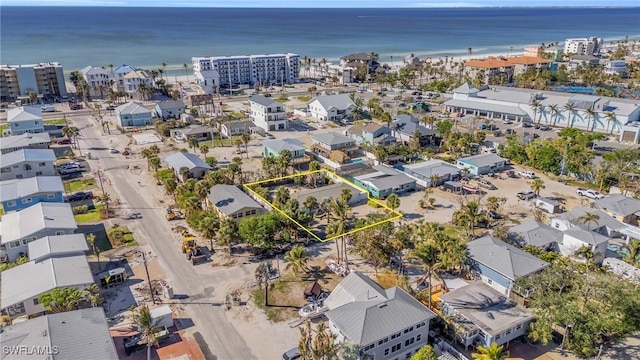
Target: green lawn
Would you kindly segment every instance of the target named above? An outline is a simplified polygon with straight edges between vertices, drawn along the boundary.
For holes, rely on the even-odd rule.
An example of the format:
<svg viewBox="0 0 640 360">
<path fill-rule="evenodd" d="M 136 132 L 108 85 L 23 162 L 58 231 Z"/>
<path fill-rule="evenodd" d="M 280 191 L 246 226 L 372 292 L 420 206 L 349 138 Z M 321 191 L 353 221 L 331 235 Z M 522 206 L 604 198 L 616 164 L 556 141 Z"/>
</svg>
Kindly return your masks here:
<svg viewBox="0 0 640 360">
<path fill-rule="evenodd" d="M 88 213 L 82 214 L 77 214 L 73 216 L 78 224 L 82 224 L 100 222 L 101 220 L 100 209 L 102 209 L 103 205 L 98 205 L 91 209 L 90 209 Z"/>
<path fill-rule="evenodd" d="M 47 125 L 66 125 L 67 123 L 65 119 L 52 119 L 50 120 L 44 120 L 44 124 Z"/>
<path fill-rule="evenodd" d="M 91 178 L 86 179 L 80 179 L 65 181 L 64 188 L 69 192 L 74 192 L 87 190 L 96 188 L 97 187 L 95 179 Z"/>
<path fill-rule="evenodd" d="M 297 97 L 297 99 L 303 102 L 307 102 L 311 100 L 311 97 L 309 96 L 301 96 Z"/>
<path fill-rule="evenodd" d="M 245 116 L 244 114 L 239 112 L 234 111 L 228 114 L 228 115 L 232 120 L 237 119 L 242 119 L 246 118 L 246 114 Z"/>
<path fill-rule="evenodd" d="M 206 144 L 210 149 L 214 147 L 235 147 L 235 143 L 236 139 L 241 139 L 241 136 L 232 136 L 231 142 L 228 138 L 226 138 L 221 141 L 222 140 L 218 137 L 217 137 L 213 140 L 200 142 L 200 144 Z"/>
</svg>

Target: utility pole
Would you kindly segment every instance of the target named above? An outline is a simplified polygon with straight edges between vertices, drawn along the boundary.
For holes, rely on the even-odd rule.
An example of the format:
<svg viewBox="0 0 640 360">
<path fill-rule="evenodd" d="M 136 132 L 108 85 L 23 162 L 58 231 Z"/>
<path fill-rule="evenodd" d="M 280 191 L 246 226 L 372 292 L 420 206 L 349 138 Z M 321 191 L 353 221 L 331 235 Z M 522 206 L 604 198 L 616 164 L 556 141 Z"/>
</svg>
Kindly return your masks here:
<svg viewBox="0 0 640 360">
<path fill-rule="evenodd" d="M 105 193 L 103 184 L 102 173 L 100 169 L 99 168 L 96 172 L 96 174 L 98 177 L 100 187 L 103 194 Z"/>
<path fill-rule="evenodd" d="M 140 250 L 138 250 L 142 255 L 144 265 L 147 279 L 149 287 L 150 294 L 153 304 L 156 304 L 155 295 L 154 297 L 153 287 L 151 282 L 149 273 L 148 269 L 146 256 L 144 252 Z"/>
</svg>

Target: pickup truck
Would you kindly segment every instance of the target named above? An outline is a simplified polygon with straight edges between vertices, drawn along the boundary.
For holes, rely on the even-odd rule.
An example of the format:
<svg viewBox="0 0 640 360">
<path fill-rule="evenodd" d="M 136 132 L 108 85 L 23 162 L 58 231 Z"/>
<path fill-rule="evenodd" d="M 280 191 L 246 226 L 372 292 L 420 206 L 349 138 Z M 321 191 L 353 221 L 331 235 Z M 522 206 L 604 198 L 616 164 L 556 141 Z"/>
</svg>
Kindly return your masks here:
<svg viewBox="0 0 640 360">
<path fill-rule="evenodd" d="M 575 191 L 578 195 L 587 197 L 593 199 L 600 199 L 604 198 L 604 195 L 594 190 L 588 189 L 579 188 Z"/>
</svg>

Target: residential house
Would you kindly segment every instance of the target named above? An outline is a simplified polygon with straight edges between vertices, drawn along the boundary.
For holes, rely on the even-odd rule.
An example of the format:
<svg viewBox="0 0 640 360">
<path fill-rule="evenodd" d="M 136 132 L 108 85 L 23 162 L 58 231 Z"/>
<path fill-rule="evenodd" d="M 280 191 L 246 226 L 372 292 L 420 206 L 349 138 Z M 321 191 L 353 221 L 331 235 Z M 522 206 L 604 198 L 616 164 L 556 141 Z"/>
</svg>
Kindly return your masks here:
<svg viewBox="0 0 640 360">
<path fill-rule="evenodd" d="M 200 142 L 213 140 L 219 133 L 219 129 L 206 125 L 205 126 L 199 125 L 191 125 L 184 128 L 173 129 L 171 132 L 173 138 L 181 141 L 188 142 L 189 139 L 194 138 Z"/>
<path fill-rule="evenodd" d="M 567 212 L 559 214 L 550 219 L 550 225 L 554 228 L 563 231 L 577 226 L 585 229 L 599 233 L 608 237 L 619 237 L 624 229 L 628 227 L 628 226 L 612 217 L 603 211 L 597 209 L 577 207 L 579 208 L 574 208 Z M 597 216 L 598 220 L 587 224 L 584 220 L 586 214 L 591 214 Z"/>
<path fill-rule="evenodd" d="M 563 232 L 549 225 L 533 220 L 527 220 L 518 225 L 509 228 L 509 240 L 521 247 L 528 246 L 535 246 L 548 251 L 560 251 L 558 246 L 562 241 L 564 234 Z"/>
<path fill-rule="evenodd" d="M 111 74 L 111 70 L 104 67 L 98 67 L 89 65 L 81 70 L 81 72 L 88 86 L 89 95 L 92 97 L 96 97 L 98 96 L 101 98 L 108 94 L 112 86 L 111 81 L 112 79 Z"/>
<path fill-rule="evenodd" d="M 38 239 L 28 244 L 28 252 L 30 261 L 41 262 L 50 258 L 80 255 L 85 255 L 89 248 L 85 235 L 81 233 L 77 233 L 75 234 L 69 234 L 53 236 L 46 236 Z"/>
<path fill-rule="evenodd" d="M 49 202 L 60 203 L 64 202 L 64 198 L 63 194 L 65 190 L 62 180 L 59 176 L 39 176 L 31 178 L 0 181 L 0 201 L 4 213 L 21 210 L 35 204 L 42 202 Z"/>
<path fill-rule="evenodd" d="M 340 58 L 340 65 L 344 67 L 346 66 L 353 67 L 359 67 L 363 65 L 365 66 L 366 70 L 365 74 L 378 68 L 379 64 L 376 57 L 366 53 L 356 53 L 347 55 Z"/>
<path fill-rule="evenodd" d="M 118 121 L 118 125 L 122 127 L 126 127 L 141 126 L 151 125 L 153 122 L 152 112 L 142 104 L 137 102 L 131 101 L 127 103 L 119 106 L 115 109 L 115 113 Z"/>
<path fill-rule="evenodd" d="M 549 264 L 526 252 L 491 236 L 487 235 L 467 243 L 468 255 L 472 268 L 479 276 L 481 281 L 505 295 L 509 295 L 516 280 L 521 277 L 536 273 L 546 268 Z"/>
<path fill-rule="evenodd" d="M 238 121 L 223 122 L 221 125 L 221 133 L 225 138 L 229 138 L 233 136 L 238 136 L 244 134 L 251 134 L 252 130 L 256 127 L 254 123 L 250 120 L 236 120 Z"/>
<path fill-rule="evenodd" d="M 179 119 L 182 113 L 184 113 L 186 109 L 186 106 L 182 100 L 169 100 L 163 101 L 157 103 L 155 107 L 155 117 L 165 120 L 172 118 L 173 119 Z"/>
<path fill-rule="evenodd" d="M 627 65 L 625 60 L 607 60 L 604 67 L 603 73 L 606 75 L 615 75 L 619 76 L 623 78 L 627 76 Z"/>
<path fill-rule="evenodd" d="M 232 185 L 217 184 L 210 189 L 209 194 L 207 198 L 207 202 L 210 208 L 222 219 L 229 219 L 240 220 L 249 217 L 263 214 L 267 211 L 250 197 L 236 186 Z"/>
<path fill-rule="evenodd" d="M 527 334 L 531 323 L 534 319 L 533 314 L 525 308 L 508 299 L 504 294 L 481 282 L 476 282 L 440 295 L 439 299 L 442 303 L 441 308 L 443 314 L 452 319 L 457 326 L 456 337 L 466 348 L 476 342 L 483 346 L 488 346 L 493 343 L 504 345 Z"/>
<path fill-rule="evenodd" d="M 125 74 L 122 78 L 124 85 L 124 92 L 128 94 L 131 99 L 137 96 L 140 99 L 144 99 L 147 95 L 147 93 L 141 93 L 145 90 L 149 90 L 153 88 L 154 82 L 151 73 L 145 70 L 137 69 Z"/>
<path fill-rule="evenodd" d="M 66 287 L 70 288 L 83 289 L 94 283 L 94 279 L 85 255 L 73 255 L 69 256 L 54 257 L 41 261 L 31 261 L 7 270 L 3 271 L 2 276 L 1 289 L 2 295 L 0 308 L 6 311 L 11 318 L 24 315 L 31 316 L 45 313 L 46 309 L 39 301 L 39 296 L 58 288 Z"/>
<path fill-rule="evenodd" d="M 329 133 L 312 134 L 312 144 L 311 148 L 312 152 L 340 164 L 343 164 L 348 162 L 352 153 L 358 149 L 354 140 L 348 137 L 335 132 L 327 132 Z"/>
<path fill-rule="evenodd" d="M 610 238 L 601 234 L 581 228 L 576 226 L 566 230 L 565 229 L 562 241 L 559 245 L 560 252 L 563 256 L 572 257 L 577 260 L 582 260 L 585 258 L 578 253 L 585 247 L 589 249 L 593 255 L 593 261 L 597 264 L 601 264 L 604 258 Z"/>
<path fill-rule="evenodd" d="M 14 261 L 22 255 L 27 255 L 27 247 L 29 243 L 45 236 L 72 234 L 77 230 L 77 225 L 70 204 L 66 203 L 50 203 L 44 202 L 35 204 L 25 209 L 2 216 L 2 231 L 1 244 L 6 254 L 9 261 Z"/>
<path fill-rule="evenodd" d="M 385 198 L 392 194 L 400 194 L 416 190 L 416 180 L 397 170 L 383 165 L 377 165 L 372 168 L 373 171 L 366 174 L 355 176 L 353 180 L 355 184 L 360 186 L 369 191 L 372 196 L 378 198 Z"/>
<path fill-rule="evenodd" d="M 53 150 L 49 149 L 23 149 L 11 153 L 0 155 L 0 181 L 15 179 L 24 179 L 37 176 L 52 176 L 56 175 L 54 167 L 54 162 L 56 158 Z"/>
<path fill-rule="evenodd" d="M 262 95 L 253 95 L 249 97 L 250 111 L 250 117 L 253 121 L 255 125 L 267 131 L 274 131 L 289 130 L 289 123 L 286 117 L 286 109 L 285 105 Z"/>
<path fill-rule="evenodd" d="M 304 203 L 306 199 L 310 196 L 314 197 L 320 203 L 327 199 L 339 199 L 342 193 L 342 191 L 346 189 L 350 191 L 351 197 L 348 203 L 349 206 L 354 207 L 360 205 L 366 204 L 368 199 L 368 192 L 364 189 L 359 189 L 344 183 L 339 183 L 331 184 L 309 189 L 303 189 L 293 195 L 300 204 Z"/>
<path fill-rule="evenodd" d="M 568 69 L 574 71 L 580 68 L 597 67 L 600 63 L 601 58 L 591 55 L 575 55 L 570 57 Z"/>
<path fill-rule="evenodd" d="M 41 108 L 37 106 L 20 106 L 7 111 L 7 122 L 9 126 L 8 132 L 3 131 L 3 136 L 10 134 L 14 136 L 23 134 L 24 133 L 41 133 L 45 131 L 44 126 L 42 112 Z"/>
<path fill-rule="evenodd" d="M 621 222 L 632 225 L 637 226 L 639 225 L 640 209 L 640 200 L 620 194 L 613 194 L 598 200 L 594 201 L 594 206 Z"/>
<path fill-rule="evenodd" d="M 421 125 L 419 120 L 407 114 L 394 115 L 393 120 L 392 129 L 394 134 L 397 139 L 405 143 L 411 142 L 415 135 L 420 136 L 420 146 L 436 145 L 435 146 L 439 145 L 440 141 L 438 133 L 434 130 Z"/>
<path fill-rule="evenodd" d="M 637 282 L 640 282 L 640 269 L 617 258 L 608 257 L 603 260 L 602 266 L 610 269 L 613 273 L 629 280 Z"/>
<path fill-rule="evenodd" d="M 114 70 L 114 72 L 117 90 L 120 91 L 125 91 L 125 81 L 124 77 L 129 73 L 138 70 L 136 67 L 124 64 L 119 66 Z"/>
<path fill-rule="evenodd" d="M 291 165 L 297 165 L 310 162 L 311 158 L 305 153 L 305 147 L 299 140 L 290 138 L 283 139 L 263 141 L 263 156 L 268 157 L 270 156 L 275 157 L 279 156 L 282 151 L 288 151 L 291 155 Z"/>
<path fill-rule="evenodd" d="M 467 169 L 468 173 L 472 175 L 482 175 L 503 170 L 506 164 L 507 160 L 494 153 L 488 153 L 486 154 L 480 154 L 458 159 L 456 165 L 462 169 Z"/>
<path fill-rule="evenodd" d="M 349 96 L 348 94 L 337 94 L 333 95 L 325 95 L 319 96 L 310 101 L 307 106 L 307 112 L 314 118 L 325 121 L 330 121 L 341 120 L 349 117 L 356 106 Z"/>
<path fill-rule="evenodd" d="M 177 152 L 166 157 L 165 161 L 168 165 L 168 167 L 172 169 L 177 177 L 181 179 L 183 182 L 190 178 L 198 179 L 202 179 L 207 172 L 213 169 L 196 154 L 183 152 Z M 181 172 L 184 167 L 188 170 L 185 175 Z"/>
<path fill-rule="evenodd" d="M 359 354 L 368 359 L 376 360 L 397 359 L 408 359 L 422 347 L 427 344 L 430 321 L 437 316 L 426 307 L 399 287 L 383 288 L 364 274 L 354 271 L 344 278 L 324 302 L 329 309 L 325 314 L 329 321 L 329 329 L 334 334 L 336 343 L 347 341 L 359 348 Z"/>
<path fill-rule="evenodd" d="M 433 159 L 425 162 L 415 163 L 416 164 L 403 165 L 398 168 L 410 177 L 416 180 L 417 185 L 425 188 L 438 186 L 444 184 L 445 182 L 455 180 L 460 177 L 460 169 L 453 165 L 438 159 Z"/>
<path fill-rule="evenodd" d="M 358 124 L 354 125 L 347 130 L 347 134 L 358 144 L 366 144 L 376 146 L 380 145 L 383 146 L 388 146 L 396 142 L 396 138 L 392 136 L 391 131 L 388 127 L 374 122 L 370 122 L 366 124 Z"/>
<path fill-rule="evenodd" d="M 34 354 L 26 357 L 40 357 L 52 360 L 75 359 L 93 359 L 118 360 L 118 355 L 109 331 L 109 326 L 102 307 L 96 307 L 58 313 L 53 313 L 3 327 L 0 337 L 0 343 L 16 351 L 3 354 L 3 360 L 24 360 L 27 353 Z M 46 352 L 46 355 L 36 355 L 36 351 Z M 25 349 L 21 353 L 18 349 Z"/>
<path fill-rule="evenodd" d="M 23 149 L 48 149 L 51 142 L 51 138 L 49 132 L 33 133 L 27 132 L 19 135 L 0 137 L 0 153 L 5 154 Z"/>
</svg>

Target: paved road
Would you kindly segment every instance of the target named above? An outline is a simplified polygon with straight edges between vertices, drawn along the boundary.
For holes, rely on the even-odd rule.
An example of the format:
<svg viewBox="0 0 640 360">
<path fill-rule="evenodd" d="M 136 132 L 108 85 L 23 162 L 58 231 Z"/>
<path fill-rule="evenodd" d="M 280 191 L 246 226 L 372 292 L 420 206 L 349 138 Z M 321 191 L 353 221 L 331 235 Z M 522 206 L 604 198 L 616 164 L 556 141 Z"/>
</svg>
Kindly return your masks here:
<svg viewBox="0 0 640 360">
<path fill-rule="evenodd" d="M 173 286 L 175 294 L 188 295 L 186 299 L 180 301 L 195 324 L 197 332 L 193 335 L 199 342 L 208 359 L 257 359 L 235 328 L 226 317 L 224 307 L 219 305 L 224 300 L 226 288 L 217 289 L 217 283 L 228 283 L 230 279 L 245 277 L 252 272 L 250 268 L 242 266 L 212 271 L 207 265 L 193 266 L 185 259 L 178 246 L 177 235 L 171 231 L 170 226 L 164 218 L 164 208 L 154 204 L 150 194 L 137 181 L 137 176 L 131 173 L 122 157 L 110 154 L 105 150 L 91 152 L 97 160 L 93 160 L 109 179 L 117 194 L 112 194 L 121 200 L 123 207 L 129 207 L 142 214 L 142 218 L 135 223 L 128 224 L 140 239 L 140 244 L 146 244 L 158 258 L 166 274 L 168 283 Z M 91 121 L 84 117 L 79 116 L 71 118 L 76 126 L 82 129 L 81 146 L 109 148 L 110 139 L 101 135 L 98 127 L 91 125 Z M 132 164 L 142 160 L 127 160 Z"/>
</svg>

